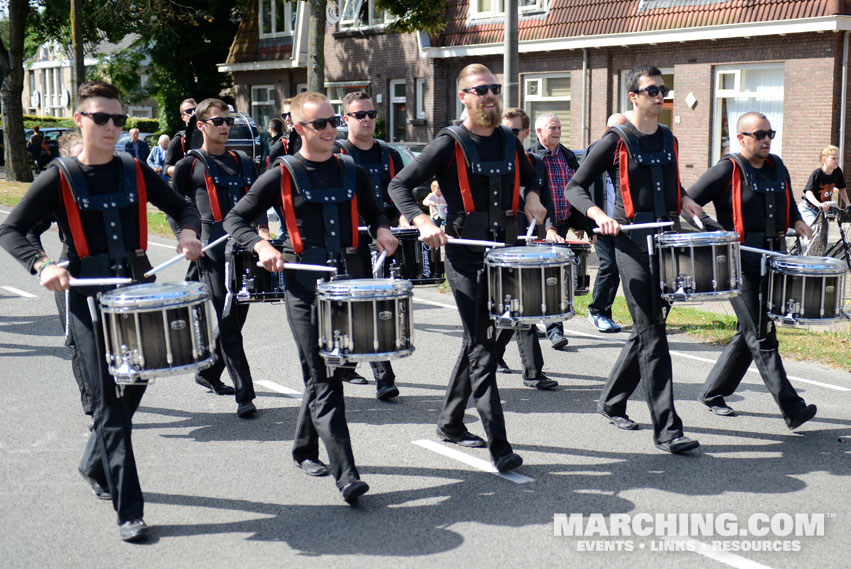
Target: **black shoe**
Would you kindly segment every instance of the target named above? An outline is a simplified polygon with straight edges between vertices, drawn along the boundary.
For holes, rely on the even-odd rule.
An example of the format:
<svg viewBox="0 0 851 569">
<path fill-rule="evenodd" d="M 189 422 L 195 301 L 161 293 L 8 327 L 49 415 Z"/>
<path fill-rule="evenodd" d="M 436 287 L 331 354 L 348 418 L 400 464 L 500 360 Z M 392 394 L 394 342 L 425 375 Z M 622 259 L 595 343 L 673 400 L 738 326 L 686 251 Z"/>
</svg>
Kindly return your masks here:
<svg viewBox="0 0 851 569">
<path fill-rule="evenodd" d="M 497 371 L 501 373 L 510 373 L 511 371 L 510 367 L 507 364 L 504 360 L 505 359 L 500 358 L 497 365 Z"/>
<path fill-rule="evenodd" d="M 252 401 L 246 401 L 238 403 L 237 413 L 238 417 L 242 418 L 246 418 L 254 415 L 257 411 L 256 407 Z"/>
<path fill-rule="evenodd" d="M 308 476 L 320 477 L 327 476 L 329 472 L 326 465 L 319 460 L 311 459 L 305 459 L 300 462 L 294 459 L 296 466 L 302 469 Z"/>
<path fill-rule="evenodd" d="M 482 448 L 486 447 L 485 441 L 481 438 L 467 431 L 462 434 L 463 435 L 451 437 L 445 433 L 438 427 L 436 431 L 437 436 L 446 442 L 450 442 L 462 446 L 472 448 Z"/>
<path fill-rule="evenodd" d="M 559 333 L 554 333 L 550 338 L 551 343 L 553 349 L 558 350 L 562 349 L 568 345 L 569 341 L 564 335 Z"/>
<path fill-rule="evenodd" d="M 817 409 L 816 405 L 810 404 L 800 413 L 792 418 L 789 423 L 788 426 L 790 430 L 795 430 L 808 421 L 812 419 L 816 415 Z"/>
<path fill-rule="evenodd" d="M 605 417 L 610 423 L 615 425 L 618 428 L 624 430 L 638 430 L 639 426 L 636 422 L 631 420 L 625 414 L 624 416 L 610 415 L 603 410 L 598 410 L 598 413 Z"/>
<path fill-rule="evenodd" d="M 342 379 L 346 382 L 355 385 L 363 385 L 368 383 L 368 381 L 354 370 L 348 370 L 343 373 Z"/>
<path fill-rule="evenodd" d="M 699 447 L 700 443 L 697 441 L 684 436 L 680 436 L 670 441 L 661 443 L 656 443 L 655 446 L 660 450 L 674 454 L 681 454 L 695 449 Z"/>
<path fill-rule="evenodd" d="M 509 453 L 494 461 L 494 465 L 500 473 L 508 472 L 517 468 L 523 464 L 523 458 L 514 453 Z"/>
<path fill-rule="evenodd" d="M 119 533 L 122 540 L 130 542 L 143 540 L 147 538 L 150 530 L 142 518 L 132 520 L 119 524 Z"/>
<path fill-rule="evenodd" d="M 105 500 L 111 500 L 111 496 L 109 492 L 102 487 L 97 481 L 85 474 L 82 470 L 78 469 L 79 473 L 90 486 L 94 494 L 98 499 Z"/>
<path fill-rule="evenodd" d="M 357 481 L 351 482 L 345 485 L 340 491 L 342 497 L 347 503 L 352 504 L 356 503 L 359 497 L 366 493 L 369 489 L 368 484 L 358 479 Z"/>
<path fill-rule="evenodd" d="M 557 381 L 549 378 L 543 374 L 539 374 L 536 378 L 532 379 L 523 379 L 523 385 L 527 387 L 531 387 L 540 390 L 547 390 L 555 388 L 559 385 Z"/>
<path fill-rule="evenodd" d="M 376 397 L 382 401 L 387 401 L 398 396 L 399 392 L 398 388 L 394 385 L 390 385 L 386 386 L 383 386 L 378 389 Z"/>
<path fill-rule="evenodd" d="M 720 402 L 712 403 L 700 400 L 711 412 L 717 415 L 722 416 L 736 416 L 735 410 L 728 406 L 722 399 Z"/>
<path fill-rule="evenodd" d="M 195 376 L 195 381 L 196 383 L 219 395 L 232 395 L 236 392 L 233 387 L 225 385 L 221 381 L 211 382 L 200 376 Z"/>
</svg>

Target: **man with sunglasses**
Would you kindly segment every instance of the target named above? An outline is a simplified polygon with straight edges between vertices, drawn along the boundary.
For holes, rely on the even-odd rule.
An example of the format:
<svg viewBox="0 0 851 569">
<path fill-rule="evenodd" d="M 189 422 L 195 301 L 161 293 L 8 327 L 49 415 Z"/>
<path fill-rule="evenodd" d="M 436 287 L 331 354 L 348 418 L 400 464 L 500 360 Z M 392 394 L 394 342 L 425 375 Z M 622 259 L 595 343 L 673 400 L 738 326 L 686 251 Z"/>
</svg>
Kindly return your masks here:
<svg viewBox="0 0 851 569">
<path fill-rule="evenodd" d="M 688 193 L 699 204 L 714 203 L 719 223 L 726 231 L 736 231 L 744 245 L 765 250 L 785 251 L 785 233 L 791 225 L 799 235 L 811 237 L 813 230 L 802 220 L 794 201 L 789 174 L 779 157 L 769 152 L 775 132 L 764 114 L 749 111 L 738 118 L 736 138 L 742 148 L 739 153 L 729 154 L 708 170 L 690 187 Z M 775 326 L 768 316 L 766 301 L 767 282 L 761 275 L 761 255 L 747 251 L 741 251 L 742 282 L 741 294 L 730 300 L 738 319 L 737 331 L 711 371 L 698 399 L 718 416 L 735 416 L 735 411 L 725 403 L 725 398 L 734 393 L 752 362 L 756 364 L 764 383 L 780 408 L 783 417 L 789 429 L 795 429 L 814 417 L 817 410 L 815 405 L 807 405 L 789 382 L 779 354 Z"/>
<path fill-rule="evenodd" d="M 594 145 L 567 187 L 567 198 L 576 209 L 594 221 L 604 235 L 614 235 L 616 259 L 629 309 L 634 322 L 631 333 L 607 381 L 598 404 L 598 412 L 620 429 L 635 430 L 639 426 L 626 415 L 627 400 L 641 381 L 643 385 L 653 424 L 654 446 L 664 451 L 679 454 L 698 448 L 699 443 L 683 435 L 682 422 L 674 409 L 672 367 L 666 334 L 666 319 L 669 305 L 661 299 L 657 272 L 648 259 L 648 239 L 656 230 L 636 230 L 621 232 L 621 225 L 660 221 L 676 221 L 682 209 L 691 215 L 702 215 L 702 210 L 685 192 L 680 183 L 677 159 L 677 142 L 670 130 L 658 123 L 667 91 L 660 71 L 652 66 L 641 66 L 628 71 L 626 86 L 634 114 L 629 124 L 611 127 Z M 593 201 L 591 190 L 596 180 L 608 171 L 615 172 L 616 202 L 612 218 Z"/>
<path fill-rule="evenodd" d="M 69 291 L 70 278 L 129 277 L 136 281 L 145 281 L 144 272 L 150 268 L 145 251 L 147 247 L 147 202 L 152 204 L 179 220 L 180 229 L 177 250 L 193 261 L 201 255 L 200 220 L 196 209 L 177 194 L 148 166 L 124 153 L 116 156 L 114 147 L 128 116 L 123 114 L 118 91 L 114 86 L 100 82 L 90 82 L 79 86 L 74 120 L 82 135 L 83 149 L 76 158 L 61 158 L 39 176 L 0 228 L 0 244 L 22 263 L 31 274 L 38 274 L 41 285 L 51 292 Z M 147 382 L 118 387 L 109 372 L 103 353 L 102 328 L 97 320 L 96 296 L 112 287 L 72 287 L 68 294 L 67 332 L 83 363 L 80 370 L 93 405 L 93 428 L 78 471 L 99 499 L 110 499 L 117 514 L 120 537 L 127 542 L 145 539 L 150 531 L 143 519 L 144 502 L 137 472 L 131 437 L 133 416 L 140 403 Z M 61 268 L 26 238 L 28 231 L 49 216 L 56 220 L 64 237 L 65 258 L 69 260 L 68 268 Z"/>
<path fill-rule="evenodd" d="M 305 389 L 294 438 L 293 458 L 297 466 L 310 476 L 324 476 L 331 472 L 343 499 L 350 504 L 356 502 L 370 487 L 360 479 L 355 463 L 345 413 L 341 370 L 337 367 L 330 375 L 326 363 L 319 353 L 316 314 L 316 272 L 291 270 L 284 271 L 284 263 L 333 264 L 340 273 L 347 272 L 344 259 L 347 247 L 358 247 L 358 215 L 366 220 L 379 250 L 392 254 L 397 245 L 386 217 L 375 200 L 367 173 L 347 155 L 334 155 L 336 130 L 339 120 L 325 94 L 306 92 L 294 97 L 290 108 L 297 132 L 303 140 L 297 155 L 282 157 L 260 177 L 245 197 L 233 208 L 225 219 L 224 228 L 238 244 L 255 251 L 264 267 L 271 272 L 284 272 L 286 281 L 285 306 L 301 364 Z M 287 233 L 283 252 L 276 249 L 250 226 L 251 221 L 274 205 L 282 206 Z M 319 460 L 318 439 L 324 443 L 331 461 L 327 467 Z"/>
<path fill-rule="evenodd" d="M 279 157 L 287 155 L 293 155 L 297 153 L 301 146 L 301 137 L 294 129 L 294 124 L 292 119 L 291 106 L 292 98 L 287 98 L 283 100 L 281 118 L 283 120 L 287 130 L 287 135 L 279 138 L 270 148 L 268 163 L 270 166 Z"/>
<path fill-rule="evenodd" d="M 527 159 L 521 143 L 508 128 L 500 124 L 502 115 L 499 98 L 501 86 L 487 67 L 480 64 L 471 64 L 462 69 L 458 77 L 458 98 L 467 111 L 462 125 L 447 127 L 426 147 L 416 161 L 407 165 L 390 183 L 390 195 L 402 214 L 418 229 L 424 242 L 432 248 L 447 245 L 448 236 L 515 243 L 518 231 L 517 218 L 520 194 L 525 198 L 525 217 L 543 222 L 547 211 L 540 203 L 537 173 Z M 522 463 L 522 458 L 514 453 L 507 437 L 503 412 L 496 381 L 496 370 L 499 357 L 495 340 L 496 331 L 487 309 L 487 281 L 484 271 L 484 250 L 480 247 L 452 246 L 446 248 L 446 272 L 460 315 L 464 332 L 462 347 L 452 374 L 436 431 L 438 438 L 467 447 L 484 447 L 486 441 L 468 431 L 464 423 L 465 408 L 472 395 L 488 439 L 487 444 L 495 467 L 501 472 L 517 469 Z M 414 188 L 430 181 L 436 177 L 447 203 L 446 233 L 436 226 L 429 215 L 422 212 L 413 194 Z"/>
<path fill-rule="evenodd" d="M 182 131 L 178 131 L 172 138 L 166 151 L 163 167 L 167 175 L 173 178 L 175 165 L 184 157 L 191 141 L 191 134 L 194 128 L 192 121 L 196 111 L 197 103 L 193 98 L 188 98 L 180 103 L 179 107 L 181 120 L 183 120 L 187 128 Z"/>
<path fill-rule="evenodd" d="M 202 229 L 201 239 L 204 244 L 214 241 L 223 235 L 222 222 L 227 213 L 246 193 L 256 177 L 253 163 L 243 151 L 227 151 L 226 145 L 233 120 L 227 105 L 221 99 L 204 99 L 197 107 L 195 114 L 197 127 L 203 135 L 203 143 L 200 149 L 188 150 L 186 155 L 175 167 L 175 190 L 196 205 L 201 215 Z M 226 243 L 222 243 L 207 252 L 196 264 L 200 280 L 208 285 L 218 318 L 219 334 L 216 343 L 216 362 L 211 366 L 196 373 L 195 382 L 219 394 L 234 393 L 237 404 L 237 415 L 243 419 L 257 412 L 253 401 L 255 394 L 250 370 L 244 350 L 242 332 L 249 305 L 234 303 L 226 308 L 227 285 L 226 280 Z M 270 238 L 265 213 L 253 220 L 256 231 L 264 238 Z M 235 389 L 226 388 L 220 378 L 226 366 Z"/>
<path fill-rule="evenodd" d="M 392 203 L 387 192 L 387 188 L 392 177 L 404 167 L 403 162 L 398 152 L 383 141 L 374 138 L 376 113 L 370 97 L 366 92 L 358 91 L 347 94 L 343 99 L 343 120 L 348 127 L 348 138 L 335 141 L 339 151 L 352 157 L 356 163 L 364 168 L 369 176 L 376 201 L 383 209 L 391 225 L 396 227 L 399 223 L 399 212 Z M 370 364 L 376 381 L 377 398 L 386 401 L 398 396 L 399 391 L 395 384 L 395 375 L 390 362 L 375 362 Z M 370 264 L 369 237 L 359 241 L 358 253 L 361 257 L 360 265 L 368 268 Z M 355 371 L 355 366 L 345 368 L 343 380 L 351 384 L 366 384 L 367 380 Z M 368 271 L 363 274 L 355 275 L 359 278 L 368 278 L 372 274 Z"/>
</svg>

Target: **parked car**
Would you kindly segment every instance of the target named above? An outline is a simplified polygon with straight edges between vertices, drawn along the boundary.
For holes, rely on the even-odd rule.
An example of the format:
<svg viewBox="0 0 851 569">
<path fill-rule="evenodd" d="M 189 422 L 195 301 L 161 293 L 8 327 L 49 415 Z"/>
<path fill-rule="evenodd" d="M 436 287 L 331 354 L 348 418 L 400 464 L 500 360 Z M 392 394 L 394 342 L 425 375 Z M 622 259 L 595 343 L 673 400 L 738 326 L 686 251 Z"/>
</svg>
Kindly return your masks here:
<svg viewBox="0 0 851 569">
<path fill-rule="evenodd" d="M 50 161 L 59 156 L 59 138 L 65 133 L 74 129 L 66 127 L 41 127 L 40 131 L 48 148 L 48 152 L 42 152 L 36 161 L 37 165 L 36 170 L 40 170 L 46 166 Z M 25 141 L 28 143 L 34 132 L 33 129 L 25 129 Z"/>
<path fill-rule="evenodd" d="M 129 131 L 124 131 L 119 137 L 115 145 L 115 150 L 117 151 L 124 152 L 126 144 L 130 141 L 130 136 Z M 149 146 L 153 147 L 151 141 L 147 138 L 155 135 L 151 133 L 145 133 L 139 132 L 139 138 L 148 142 Z M 157 143 L 155 140 L 153 144 Z"/>
</svg>

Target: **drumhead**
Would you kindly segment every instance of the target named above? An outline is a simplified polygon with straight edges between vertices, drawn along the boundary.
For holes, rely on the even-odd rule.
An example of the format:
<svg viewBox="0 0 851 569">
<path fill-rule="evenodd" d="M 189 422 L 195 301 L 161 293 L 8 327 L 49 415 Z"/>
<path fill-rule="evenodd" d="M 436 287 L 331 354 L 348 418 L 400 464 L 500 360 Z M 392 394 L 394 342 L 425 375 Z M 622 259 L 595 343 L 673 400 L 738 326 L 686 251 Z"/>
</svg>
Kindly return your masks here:
<svg viewBox="0 0 851 569">
<path fill-rule="evenodd" d="M 790 274 L 799 274 L 817 276 L 826 276 L 841 275 L 845 273 L 846 267 L 843 261 L 829 257 L 795 256 L 771 256 L 769 259 L 769 265 L 771 269 L 781 273 Z"/>
<path fill-rule="evenodd" d="M 116 289 L 102 295 L 100 299 L 101 308 L 106 312 L 115 311 L 127 311 L 163 308 L 191 304 L 209 299 L 209 294 L 205 284 L 198 282 L 178 282 L 174 283 L 149 283 L 130 286 Z"/>
<path fill-rule="evenodd" d="M 408 297 L 412 295 L 413 285 L 408 279 L 391 279 L 355 279 L 324 282 L 317 285 L 317 293 L 319 298 L 336 299 L 359 299 Z"/>
<path fill-rule="evenodd" d="M 533 246 L 546 246 L 567 248 L 578 253 L 588 253 L 591 249 L 591 244 L 583 241 L 567 241 L 560 243 L 551 242 L 544 240 L 530 240 L 528 243 Z"/>
<path fill-rule="evenodd" d="M 683 233 L 662 233 L 655 236 L 657 242 L 661 247 L 668 246 L 717 245 L 728 244 L 738 242 L 738 235 L 736 232 L 722 231 L 715 231 L 713 232 Z"/>
<path fill-rule="evenodd" d="M 493 266 L 531 266 L 535 267 L 557 265 L 563 265 L 572 261 L 573 255 L 569 248 L 559 247 L 532 247 L 520 246 L 495 249 L 488 251 L 486 258 L 486 264 Z"/>
</svg>

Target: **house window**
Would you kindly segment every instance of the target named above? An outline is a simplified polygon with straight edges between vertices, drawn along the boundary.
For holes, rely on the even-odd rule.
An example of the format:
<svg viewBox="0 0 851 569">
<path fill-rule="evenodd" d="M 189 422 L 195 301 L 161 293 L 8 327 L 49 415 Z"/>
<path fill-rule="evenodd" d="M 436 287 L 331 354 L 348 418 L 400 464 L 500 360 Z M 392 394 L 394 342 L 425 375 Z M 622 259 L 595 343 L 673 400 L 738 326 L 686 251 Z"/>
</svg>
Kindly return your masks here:
<svg viewBox="0 0 851 569">
<path fill-rule="evenodd" d="M 152 107 L 148 106 L 128 106 L 128 112 L 129 116 L 133 117 L 142 118 L 153 118 L 153 111 Z"/>
<path fill-rule="evenodd" d="M 425 78 L 416 78 L 415 83 L 416 107 L 416 119 L 426 119 L 427 117 L 425 102 L 425 97 L 426 87 Z"/>
<path fill-rule="evenodd" d="M 286 36 L 291 35 L 296 26 L 296 22 L 298 6 L 297 1 L 273 0 L 259 0 L 259 17 L 260 37 L 264 38 Z"/>
<path fill-rule="evenodd" d="M 554 113 L 560 118 L 564 144 L 570 131 L 571 78 L 569 73 L 562 73 L 558 74 L 523 75 L 524 95 L 524 107 L 531 120 L 530 136 L 526 144 L 534 143 L 536 139 L 535 130 L 535 121 L 540 115 Z"/>
<path fill-rule="evenodd" d="M 296 85 L 296 94 L 299 94 L 307 91 L 307 84 L 305 83 L 301 83 Z"/>
<path fill-rule="evenodd" d="M 267 126 L 272 118 L 278 116 L 276 109 L 275 89 L 273 85 L 259 85 L 251 87 L 251 115 L 257 125 Z"/>
<path fill-rule="evenodd" d="M 470 3 L 470 10 L 469 14 L 471 18 L 485 18 L 503 16 L 505 12 L 505 0 L 472 0 Z M 544 10 L 546 6 L 546 0 L 518 0 L 518 8 L 520 13 L 540 11 Z"/>
<path fill-rule="evenodd" d="M 659 117 L 659 122 L 673 129 L 673 111 L 675 92 L 675 80 L 673 68 L 661 68 L 664 85 L 669 88 L 669 93 L 665 98 L 663 104 L 663 110 Z M 628 98 L 628 93 L 626 90 L 626 78 L 628 70 L 621 71 L 621 112 L 632 111 L 633 107 Z"/>
<path fill-rule="evenodd" d="M 736 136 L 736 122 L 742 114 L 752 111 L 763 113 L 768 119 L 777 134 L 771 145 L 771 152 L 779 156 L 782 150 L 784 67 L 781 63 L 765 65 L 745 65 L 733 67 L 718 67 L 715 71 L 715 96 L 713 142 L 712 160 L 716 161 L 726 154 L 740 152 L 740 146 Z"/>
<path fill-rule="evenodd" d="M 350 82 L 326 82 L 327 95 L 337 115 L 342 115 L 342 101 L 346 94 L 351 92 L 362 91 L 369 93 L 369 86 L 368 82 L 363 82 L 354 81 Z"/>
<path fill-rule="evenodd" d="M 406 80 L 402 79 L 390 81 L 390 101 L 391 105 L 390 120 L 390 132 L 389 130 L 390 141 L 404 141 L 406 137 L 407 115 Z"/>
<path fill-rule="evenodd" d="M 341 14 L 340 29 L 355 29 L 379 26 L 391 22 L 393 18 L 389 11 L 378 9 L 375 5 L 375 0 L 344 0 Z"/>
</svg>

